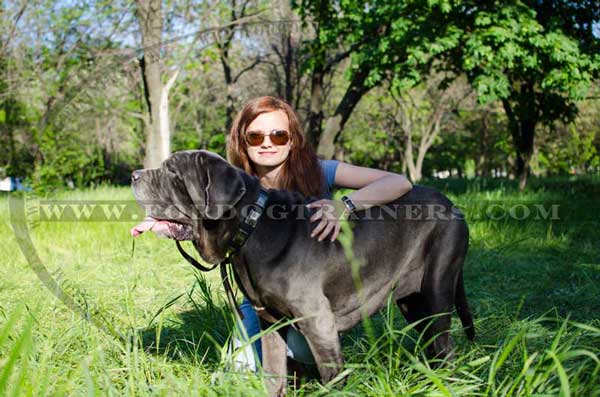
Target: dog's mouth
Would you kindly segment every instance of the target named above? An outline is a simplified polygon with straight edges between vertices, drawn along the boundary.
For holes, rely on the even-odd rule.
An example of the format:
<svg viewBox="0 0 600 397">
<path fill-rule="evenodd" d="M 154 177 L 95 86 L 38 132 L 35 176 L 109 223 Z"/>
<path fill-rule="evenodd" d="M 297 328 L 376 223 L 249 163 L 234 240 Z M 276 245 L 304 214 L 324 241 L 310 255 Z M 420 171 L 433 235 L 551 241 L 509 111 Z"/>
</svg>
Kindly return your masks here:
<svg viewBox="0 0 600 397">
<path fill-rule="evenodd" d="M 130 233 L 135 238 L 147 231 L 151 231 L 160 237 L 165 237 L 177 240 L 193 240 L 193 230 L 191 225 L 169 220 L 163 220 L 151 217 L 146 217 L 142 222 L 131 229 Z"/>
</svg>

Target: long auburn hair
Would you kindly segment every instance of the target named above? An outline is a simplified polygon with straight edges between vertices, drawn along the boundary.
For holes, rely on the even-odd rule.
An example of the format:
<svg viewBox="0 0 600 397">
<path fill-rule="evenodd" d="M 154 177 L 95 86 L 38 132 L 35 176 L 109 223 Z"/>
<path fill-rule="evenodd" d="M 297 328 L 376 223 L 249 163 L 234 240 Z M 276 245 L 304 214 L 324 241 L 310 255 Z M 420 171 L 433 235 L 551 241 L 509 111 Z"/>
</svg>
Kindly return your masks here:
<svg viewBox="0 0 600 397">
<path fill-rule="evenodd" d="M 253 163 L 247 155 L 247 144 L 244 135 L 249 124 L 260 114 L 280 110 L 286 113 L 289 123 L 289 129 L 291 145 L 289 154 L 283 165 L 277 181 L 278 188 L 301 193 L 306 196 L 321 196 L 325 181 L 316 154 L 312 146 L 305 138 L 298 116 L 289 104 L 282 100 L 271 96 L 261 96 L 248 101 L 240 112 L 236 115 L 227 139 L 227 160 L 233 165 L 252 175 L 257 176 Z"/>
</svg>

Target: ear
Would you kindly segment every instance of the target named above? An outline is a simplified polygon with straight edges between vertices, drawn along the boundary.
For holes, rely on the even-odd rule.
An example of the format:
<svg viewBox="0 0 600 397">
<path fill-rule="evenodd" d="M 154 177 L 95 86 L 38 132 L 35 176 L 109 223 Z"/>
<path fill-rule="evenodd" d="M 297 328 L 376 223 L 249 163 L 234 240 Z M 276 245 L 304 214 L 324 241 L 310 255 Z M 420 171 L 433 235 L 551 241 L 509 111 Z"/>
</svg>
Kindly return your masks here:
<svg viewBox="0 0 600 397">
<path fill-rule="evenodd" d="M 207 218 L 214 220 L 221 218 L 226 211 L 234 207 L 247 191 L 239 170 L 230 164 L 224 159 L 216 154 L 205 151 L 195 151 L 188 154 L 185 169 L 185 175 L 182 179 L 188 194 L 196 208 Z M 180 152 L 181 156 L 186 152 Z M 178 155 L 176 152 L 172 157 Z"/>
<path fill-rule="evenodd" d="M 198 151 L 193 152 L 177 152 L 172 154 L 166 162 L 172 162 L 180 176 L 186 191 L 193 205 L 199 214 L 203 213 L 206 205 L 205 192 L 205 188 L 207 184 L 207 176 L 205 170 L 203 158 L 204 154 Z"/>
<path fill-rule="evenodd" d="M 207 182 L 205 190 L 205 209 L 204 213 L 207 218 L 215 220 L 221 218 L 225 212 L 233 208 L 247 191 L 242 177 L 239 170 L 230 164 L 224 159 L 219 156 L 209 153 L 204 157 L 204 166 L 207 176 Z"/>
</svg>

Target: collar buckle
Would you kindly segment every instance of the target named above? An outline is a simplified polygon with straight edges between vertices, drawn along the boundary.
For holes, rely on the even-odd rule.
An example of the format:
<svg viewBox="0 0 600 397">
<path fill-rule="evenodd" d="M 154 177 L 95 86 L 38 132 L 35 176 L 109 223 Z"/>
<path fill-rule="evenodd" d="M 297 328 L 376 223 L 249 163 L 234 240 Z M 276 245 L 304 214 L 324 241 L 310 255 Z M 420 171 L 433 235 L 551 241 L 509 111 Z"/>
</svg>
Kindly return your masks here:
<svg viewBox="0 0 600 397">
<path fill-rule="evenodd" d="M 261 187 L 257 198 L 249 212 L 241 223 L 240 221 L 238 230 L 232 239 L 228 244 L 228 248 L 227 252 L 229 257 L 238 252 L 246 242 L 252 232 L 255 228 L 264 210 L 264 207 L 268 199 L 268 192 Z"/>
<path fill-rule="evenodd" d="M 245 220 L 245 224 L 246 223 L 252 227 L 256 227 L 257 222 L 260 217 L 262 213 L 262 211 L 258 211 L 255 209 L 253 207 Z"/>
</svg>

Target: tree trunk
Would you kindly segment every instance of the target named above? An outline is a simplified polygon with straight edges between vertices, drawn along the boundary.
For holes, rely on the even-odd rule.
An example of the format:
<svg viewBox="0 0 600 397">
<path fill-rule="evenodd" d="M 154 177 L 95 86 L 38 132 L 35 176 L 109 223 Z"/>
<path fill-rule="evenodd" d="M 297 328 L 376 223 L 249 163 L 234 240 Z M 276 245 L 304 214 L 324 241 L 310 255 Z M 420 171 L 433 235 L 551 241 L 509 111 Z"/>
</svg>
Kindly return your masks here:
<svg viewBox="0 0 600 397">
<path fill-rule="evenodd" d="M 421 178 L 421 170 L 416 166 L 413 154 L 412 132 L 408 131 L 408 133 L 405 131 L 406 138 L 405 153 L 405 160 L 408 171 L 409 177 L 412 182 L 418 182 Z"/>
<path fill-rule="evenodd" d="M 229 64 L 229 40 L 226 44 L 227 47 L 220 49 L 220 58 L 223 70 L 226 89 L 226 132 L 228 132 L 231 128 L 235 113 L 233 93 L 234 90 L 232 73 Z"/>
<path fill-rule="evenodd" d="M 335 152 L 335 143 L 342 131 L 345 124 L 351 115 L 353 110 L 364 94 L 368 92 L 369 88 L 365 86 L 365 82 L 370 70 L 368 66 L 363 65 L 354 75 L 341 101 L 337 107 L 335 113 L 327 119 L 326 125 L 319 142 L 317 153 L 325 159 L 331 159 Z"/>
<path fill-rule="evenodd" d="M 285 73 L 284 72 L 285 80 L 285 99 L 287 103 L 292 104 L 294 99 L 294 72 L 293 68 L 294 52 L 294 48 L 292 38 L 292 33 L 290 29 L 283 38 L 284 62 L 283 64 Z"/>
<path fill-rule="evenodd" d="M 145 97 L 147 102 L 149 115 L 149 124 L 146 130 L 146 149 L 143 167 L 150 168 L 158 167 L 162 161 L 170 155 L 170 130 L 168 100 L 168 94 L 177 74 L 172 76 L 164 87 L 161 80 L 161 67 L 160 60 L 161 40 L 163 23 L 162 18 L 162 0 L 138 0 L 138 14 L 143 50 L 143 57 L 140 62 L 141 71 L 144 82 Z"/>
<path fill-rule="evenodd" d="M 519 178 L 519 188 L 521 192 L 525 189 L 530 171 L 530 163 L 533 153 L 535 129 L 535 123 L 531 121 L 526 121 L 520 124 L 520 135 L 521 143 L 519 146 L 517 154 L 517 174 Z"/>
<path fill-rule="evenodd" d="M 526 91 L 522 96 L 523 100 L 528 102 L 524 105 L 523 101 L 519 105 L 520 114 L 517 117 L 509 100 L 505 99 L 501 100 L 509 121 L 509 126 L 515 147 L 516 151 L 516 175 L 519 180 L 519 187 L 520 191 L 524 190 L 526 186 L 530 169 L 530 163 L 533 153 L 535 132 L 537 121 L 533 92 L 529 95 Z"/>
<path fill-rule="evenodd" d="M 488 117 L 489 115 L 487 111 L 484 111 L 482 115 L 482 122 L 481 133 L 479 137 L 479 151 L 476 166 L 476 176 L 481 177 L 485 177 L 488 173 L 486 169 L 487 167 L 487 160 L 488 134 Z"/>
<path fill-rule="evenodd" d="M 16 147 L 14 134 L 14 130 L 18 124 L 18 114 L 12 114 L 20 112 L 16 106 L 16 102 L 13 98 L 9 98 L 4 101 L 3 106 L 5 114 L 4 128 L 8 139 L 8 147 L 9 151 L 8 156 L 7 169 L 8 175 L 14 174 L 14 169 L 16 161 Z M 0 132 L 4 133 L 4 130 Z"/>
<path fill-rule="evenodd" d="M 228 133 L 231 127 L 236 114 L 236 110 L 235 105 L 236 103 L 234 94 L 236 85 L 240 77 L 246 72 L 252 69 L 260 63 L 260 57 L 257 57 L 253 63 L 241 70 L 236 74 L 231 63 L 231 52 L 236 29 L 235 23 L 238 22 L 246 17 L 247 7 L 251 4 L 250 0 L 245 0 L 238 4 L 236 0 L 229 0 L 226 5 L 230 8 L 229 20 L 224 21 L 227 26 L 218 31 L 213 32 L 213 36 L 219 52 L 219 57 L 223 70 L 226 89 L 226 119 L 225 123 L 226 133 Z"/>
<path fill-rule="evenodd" d="M 313 148 L 317 148 L 321 134 L 321 129 L 323 117 L 323 113 L 322 109 L 323 103 L 323 73 L 321 65 L 315 67 L 311 77 L 311 85 L 310 108 L 308 118 L 308 129 L 306 132 L 308 140 Z"/>
</svg>

